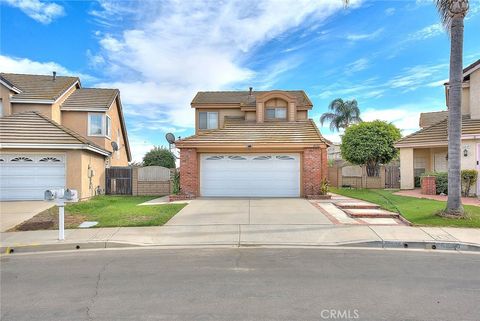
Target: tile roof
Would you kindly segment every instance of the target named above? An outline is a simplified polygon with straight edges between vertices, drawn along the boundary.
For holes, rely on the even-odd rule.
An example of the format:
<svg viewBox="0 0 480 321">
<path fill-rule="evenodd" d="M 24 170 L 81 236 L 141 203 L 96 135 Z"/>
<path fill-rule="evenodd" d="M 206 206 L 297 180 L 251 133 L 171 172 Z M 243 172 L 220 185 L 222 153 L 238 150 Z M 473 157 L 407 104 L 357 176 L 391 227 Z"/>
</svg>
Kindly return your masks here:
<svg viewBox="0 0 480 321">
<path fill-rule="evenodd" d="M 395 145 L 397 147 L 406 147 L 444 145 L 447 145 L 448 141 L 448 118 L 428 127 L 424 128 L 397 141 Z M 464 115 L 462 118 L 462 135 L 480 135 L 480 119 L 471 119 L 469 115 Z"/>
<path fill-rule="evenodd" d="M 291 122 L 267 122 L 261 123 L 249 122 L 242 119 L 230 119 L 226 118 L 224 128 L 205 132 L 182 139 L 176 143 L 176 147 L 189 147 L 209 145 L 210 146 L 215 145 L 218 147 L 226 147 L 234 145 L 240 145 L 242 146 L 250 144 L 254 145 L 312 145 L 323 144 L 330 145 L 331 143 L 323 137 L 315 124 L 312 120 Z"/>
<path fill-rule="evenodd" d="M 49 75 L 32 75 L 24 74 L 0 73 L 0 77 L 6 80 L 7 82 L 12 84 L 22 91 L 20 93 L 13 95 L 13 99 L 38 100 L 56 100 L 69 88 L 80 79 L 77 77 L 57 76 L 55 80 L 53 80 L 53 76 Z"/>
<path fill-rule="evenodd" d="M 210 92 L 198 92 L 191 102 L 192 105 L 201 104 L 238 104 L 248 106 L 256 106 L 255 96 L 263 94 L 270 91 L 253 91 L 251 96 L 249 95 L 249 91 L 212 91 Z M 313 106 L 311 101 L 303 90 L 293 90 L 291 91 L 283 91 L 296 97 L 298 106 L 302 106 L 309 107 Z"/>
<path fill-rule="evenodd" d="M 432 112 L 422 113 L 420 114 L 419 125 L 422 128 L 428 127 L 441 121 L 448 117 L 448 111 L 440 111 L 436 112 Z"/>
<path fill-rule="evenodd" d="M 14 145 L 76 145 L 81 144 L 98 149 L 104 153 L 109 154 L 110 152 L 97 145 L 75 132 L 59 124 L 45 116 L 35 111 L 9 115 L 0 118 L 0 147 L 5 148 Z"/>
<path fill-rule="evenodd" d="M 96 109 L 103 110 L 107 111 L 120 91 L 117 89 L 111 89 L 89 88 L 81 88 L 74 91 L 63 103 L 61 107 L 62 110 Z"/>
</svg>

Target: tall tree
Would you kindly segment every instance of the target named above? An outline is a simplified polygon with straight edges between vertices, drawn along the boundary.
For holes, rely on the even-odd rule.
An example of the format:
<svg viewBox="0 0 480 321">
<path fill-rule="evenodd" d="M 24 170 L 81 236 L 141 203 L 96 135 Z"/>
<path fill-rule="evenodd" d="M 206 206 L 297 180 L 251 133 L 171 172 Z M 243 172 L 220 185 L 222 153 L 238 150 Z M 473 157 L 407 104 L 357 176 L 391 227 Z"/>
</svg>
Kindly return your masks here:
<svg viewBox="0 0 480 321">
<path fill-rule="evenodd" d="M 448 198 L 445 213 L 451 215 L 463 215 L 463 208 L 461 198 L 461 115 L 463 68 L 464 20 L 469 8 L 469 4 L 468 0 L 434 0 L 442 20 L 442 23 L 449 33 L 451 45 L 450 50 L 450 71 L 449 75 L 448 118 Z"/>
<path fill-rule="evenodd" d="M 357 101 L 354 99 L 345 101 L 341 98 L 337 98 L 330 103 L 328 108 L 332 112 L 327 112 L 322 114 L 320 118 L 320 123 L 323 125 L 325 121 L 330 121 L 330 129 L 333 131 L 338 131 L 341 129 L 346 129 L 350 124 L 358 123 L 362 121 L 360 117 L 360 112 Z"/>
<path fill-rule="evenodd" d="M 145 154 L 143 158 L 143 166 L 162 166 L 168 168 L 175 168 L 176 164 L 175 163 L 175 157 L 173 153 L 169 150 L 162 147 L 155 146 L 155 147 Z"/>
</svg>

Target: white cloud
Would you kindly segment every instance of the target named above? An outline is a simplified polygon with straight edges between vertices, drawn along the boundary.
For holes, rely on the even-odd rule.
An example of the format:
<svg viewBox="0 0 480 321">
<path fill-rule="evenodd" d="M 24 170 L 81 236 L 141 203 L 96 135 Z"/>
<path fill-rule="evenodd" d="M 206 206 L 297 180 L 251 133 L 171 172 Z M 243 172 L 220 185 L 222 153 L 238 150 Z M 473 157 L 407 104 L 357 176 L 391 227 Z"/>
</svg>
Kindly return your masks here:
<svg viewBox="0 0 480 321">
<path fill-rule="evenodd" d="M 403 88 L 407 91 L 411 91 L 417 89 L 418 87 L 429 86 L 431 87 L 432 82 L 435 78 L 438 79 L 445 76 L 446 73 L 448 73 L 448 64 L 438 64 L 436 65 L 419 65 L 407 68 L 400 74 L 392 78 L 386 85 L 391 88 Z"/>
<path fill-rule="evenodd" d="M 337 0 L 319 1 L 298 0 L 280 1 L 271 0 L 257 1 L 237 1 L 228 2 L 176 1 L 130 2 L 101 1 L 102 9 L 90 13 L 104 25 L 113 26 L 108 33 L 97 33 L 101 47 L 100 52 L 90 54 L 95 63 L 105 62 L 97 67 L 106 71 L 110 79 L 99 84 L 100 86 L 120 88 L 126 114 L 136 118 L 142 124 L 148 126 L 148 120 L 162 120 L 162 125 L 177 131 L 193 127 L 194 115 L 189 103 L 198 90 L 219 90 L 245 88 L 252 84 L 257 88 L 274 86 L 280 76 L 298 65 L 301 61 L 293 56 L 286 56 L 282 61 L 274 60 L 261 70 L 255 70 L 246 66 L 255 50 L 267 42 L 281 36 L 294 28 L 321 24 L 326 18 L 343 9 L 342 1 Z M 358 0 L 352 2 L 352 8 L 360 4 Z M 133 25 L 119 22 L 134 21 Z"/>
<path fill-rule="evenodd" d="M 64 8 L 60 5 L 56 3 L 49 2 L 49 3 L 42 2 L 38 0 L 5 0 L 6 3 L 14 7 L 18 8 L 31 18 L 41 23 L 46 24 L 50 23 L 55 19 L 64 15 L 65 13 Z"/>
<path fill-rule="evenodd" d="M 380 36 L 380 35 L 383 31 L 383 28 L 380 28 L 375 31 L 370 33 L 356 34 L 351 33 L 346 35 L 346 39 L 350 41 L 370 40 L 374 39 Z"/>
<path fill-rule="evenodd" d="M 443 33 L 445 33 L 445 31 L 441 23 L 436 23 L 431 25 L 430 25 L 423 28 L 413 33 L 407 37 L 408 39 L 413 40 L 423 40 L 434 37 Z"/>
<path fill-rule="evenodd" d="M 35 61 L 25 58 L 20 58 L 2 55 L 0 55 L 0 69 L 2 72 L 11 73 L 37 74 L 50 75 L 55 70 L 59 76 L 76 76 L 80 77 L 84 81 L 93 81 L 97 79 L 89 75 L 76 72 L 70 70 L 57 63 L 51 61 L 49 62 L 39 62 Z"/>
<path fill-rule="evenodd" d="M 396 11 L 396 9 L 392 7 L 389 8 L 388 8 L 384 11 L 385 13 L 385 15 L 389 16 L 393 15 Z"/>
<path fill-rule="evenodd" d="M 346 66 L 346 72 L 348 73 L 352 73 L 361 71 L 367 69 L 369 66 L 369 60 L 365 58 L 361 58 L 351 63 Z"/>
</svg>

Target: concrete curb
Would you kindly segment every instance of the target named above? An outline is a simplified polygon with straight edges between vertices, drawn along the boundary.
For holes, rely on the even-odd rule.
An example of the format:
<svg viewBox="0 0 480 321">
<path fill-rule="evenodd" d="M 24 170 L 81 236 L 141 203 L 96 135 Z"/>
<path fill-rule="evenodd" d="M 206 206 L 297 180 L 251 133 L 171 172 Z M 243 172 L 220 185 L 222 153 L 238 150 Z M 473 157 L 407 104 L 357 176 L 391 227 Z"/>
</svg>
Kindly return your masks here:
<svg viewBox="0 0 480 321">
<path fill-rule="evenodd" d="M 345 242 L 343 243 L 306 243 L 302 242 L 294 243 L 247 243 L 237 244 L 215 243 L 177 244 L 142 244 L 115 242 L 110 241 L 94 242 L 65 243 L 43 244 L 29 244 L 6 247 L 0 247 L 0 251 L 1 255 L 6 255 L 18 253 L 30 253 L 60 251 L 71 251 L 89 249 L 137 248 L 142 248 L 155 247 L 159 248 L 166 247 L 170 248 L 193 247 L 197 248 L 208 247 L 221 247 L 230 246 L 238 248 L 244 247 L 248 248 L 268 246 L 283 247 L 287 248 L 296 247 L 308 247 L 315 248 L 336 247 L 340 248 L 345 247 L 361 248 L 394 249 L 402 249 L 456 251 L 480 252 L 480 244 L 475 244 L 456 242 L 408 241 L 376 241 Z"/>
</svg>

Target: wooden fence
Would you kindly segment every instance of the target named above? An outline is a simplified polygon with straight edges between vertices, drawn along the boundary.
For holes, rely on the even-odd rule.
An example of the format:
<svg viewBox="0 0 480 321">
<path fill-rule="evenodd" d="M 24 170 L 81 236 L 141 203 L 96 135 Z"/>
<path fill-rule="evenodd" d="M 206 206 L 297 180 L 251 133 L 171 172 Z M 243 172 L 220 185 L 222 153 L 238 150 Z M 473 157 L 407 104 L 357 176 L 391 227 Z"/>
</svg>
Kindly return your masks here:
<svg viewBox="0 0 480 321">
<path fill-rule="evenodd" d="M 172 191 L 172 176 L 174 170 L 159 166 L 149 166 L 147 167 L 134 167 L 133 172 L 132 186 L 133 184 L 132 193 L 134 195 L 169 195 Z"/>
<path fill-rule="evenodd" d="M 367 176 L 365 167 L 351 165 L 343 161 L 338 161 L 328 168 L 328 178 L 331 186 L 338 187 L 365 188 L 374 188 L 378 189 L 389 188 L 400 188 L 400 173 L 398 164 L 395 163 L 384 166 L 380 166 L 378 170 L 378 176 L 371 177 Z"/>
<path fill-rule="evenodd" d="M 106 194 L 113 195 L 132 195 L 132 167 L 111 167 L 106 169 Z"/>
</svg>

